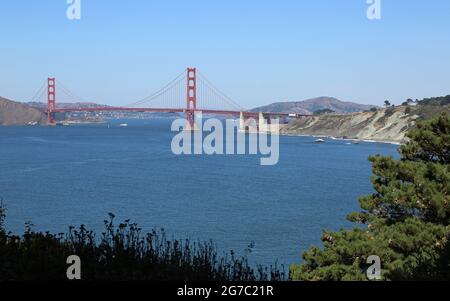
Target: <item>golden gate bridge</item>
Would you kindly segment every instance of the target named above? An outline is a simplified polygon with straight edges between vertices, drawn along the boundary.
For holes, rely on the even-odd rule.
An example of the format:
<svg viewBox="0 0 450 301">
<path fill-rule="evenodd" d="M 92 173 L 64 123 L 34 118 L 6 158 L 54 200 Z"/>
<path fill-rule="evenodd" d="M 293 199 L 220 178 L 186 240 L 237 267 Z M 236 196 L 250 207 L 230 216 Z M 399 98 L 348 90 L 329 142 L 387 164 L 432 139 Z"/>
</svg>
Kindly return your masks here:
<svg viewBox="0 0 450 301">
<path fill-rule="evenodd" d="M 186 114 L 187 128 L 193 128 L 195 121 L 195 115 L 200 112 L 206 114 L 238 116 L 241 118 L 266 119 L 281 118 L 288 117 L 289 113 L 265 112 L 258 112 L 248 111 L 244 109 L 236 102 L 221 91 L 195 68 L 188 68 L 162 88 L 149 96 L 139 101 L 123 106 L 84 106 L 78 97 L 53 77 L 49 77 L 46 82 L 36 94 L 33 100 L 41 99 L 46 96 L 47 100 L 47 106 L 44 113 L 47 115 L 47 121 L 49 125 L 56 125 L 56 113 L 91 112 L 132 112 L 181 113 Z M 68 107 L 58 108 L 57 93 L 57 88 L 64 94 L 77 101 L 80 105 L 76 107 Z"/>
</svg>

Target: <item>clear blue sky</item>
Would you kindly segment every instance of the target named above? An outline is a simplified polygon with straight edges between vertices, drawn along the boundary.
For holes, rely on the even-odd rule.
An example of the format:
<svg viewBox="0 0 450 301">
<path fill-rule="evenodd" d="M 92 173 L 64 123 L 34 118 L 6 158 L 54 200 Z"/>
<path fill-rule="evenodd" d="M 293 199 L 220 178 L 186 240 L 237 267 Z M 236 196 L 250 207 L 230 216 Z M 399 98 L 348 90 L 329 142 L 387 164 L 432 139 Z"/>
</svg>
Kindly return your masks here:
<svg viewBox="0 0 450 301">
<path fill-rule="evenodd" d="M 164 85 L 188 66 L 195 66 L 225 92 L 248 108 L 277 101 L 291 101 L 326 95 L 362 103 L 381 104 L 386 98 L 398 103 L 406 99 L 450 94 L 450 0 L 382 0 L 382 20 L 370 21 L 366 18 L 367 0 L 135 0 L 131 1 L 101 0 L 82 0 L 82 20 L 70 22 L 66 17 L 67 0 L 2 0 L 0 6 L 0 95 L 14 100 L 28 100 L 39 88 L 48 75 L 55 76 L 77 94 L 85 99 L 111 104 L 126 104 L 144 97 Z"/>
</svg>

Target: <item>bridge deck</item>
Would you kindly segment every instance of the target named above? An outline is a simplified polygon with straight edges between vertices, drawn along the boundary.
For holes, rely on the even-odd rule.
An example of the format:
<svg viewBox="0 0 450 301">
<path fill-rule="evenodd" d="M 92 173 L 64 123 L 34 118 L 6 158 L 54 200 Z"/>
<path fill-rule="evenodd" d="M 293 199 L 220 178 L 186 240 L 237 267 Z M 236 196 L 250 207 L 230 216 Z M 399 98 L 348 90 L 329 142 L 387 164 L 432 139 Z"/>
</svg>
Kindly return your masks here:
<svg viewBox="0 0 450 301">
<path fill-rule="evenodd" d="M 157 108 L 137 108 L 115 107 L 97 107 L 93 108 L 68 108 L 56 109 L 51 112 L 55 113 L 59 113 L 82 112 L 143 112 L 166 113 L 185 113 L 186 109 Z M 197 109 L 196 112 L 201 112 L 205 114 L 230 115 L 235 116 L 239 116 L 241 112 L 239 111 L 216 110 L 206 109 Z M 290 115 L 286 113 L 263 112 L 263 116 L 280 117 L 287 117 Z M 243 114 L 247 117 L 258 117 L 260 112 L 252 112 L 244 111 Z"/>
</svg>

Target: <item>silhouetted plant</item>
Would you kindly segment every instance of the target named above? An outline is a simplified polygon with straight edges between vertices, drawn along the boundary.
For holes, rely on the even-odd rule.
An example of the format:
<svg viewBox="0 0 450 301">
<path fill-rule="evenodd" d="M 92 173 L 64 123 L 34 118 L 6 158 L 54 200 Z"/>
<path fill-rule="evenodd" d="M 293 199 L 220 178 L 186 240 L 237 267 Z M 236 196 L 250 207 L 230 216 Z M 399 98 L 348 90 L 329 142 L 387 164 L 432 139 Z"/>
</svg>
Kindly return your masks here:
<svg viewBox="0 0 450 301">
<path fill-rule="evenodd" d="M 0 198 L 0 233 L 4 232 L 4 222 L 6 214 L 6 210 L 3 204 L 3 202 Z"/>
<path fill-rule="evenodd" d="M 182 281 L 278 281 L 288 279 L 283 271 L 278 269 L 277 265 L 268 267 L 260 266 L 254 268 L 249 264 L 247 256 L 251 251 L 253 244 L 248 247 L 246 256 L 236 257 L 233 251 L 224 256 L 219 256 L 216 247 L 212 241 L 206 242 L 192 242 L 188 240 L 182 241 L 174 239 L 168 239 L 164 229 L 153 231 L 144 235 L 141 228 L 128 220 L 116 226 L 114 222 L 115 215 L 110 214 L 109 219 L 104 221 L 106 230 L 97 238 L 95 232 L 88 230 L 83 224 L 78 228 L 70 227 L 68 233 L 55 235 L 48 233 L 37 233 L 32 230 L 32 224 L 27 224 L 25 233 L 21 236 L 6 234 L 3 223 L 5 216 L 5 209 L 0 206 L 0 225 L 3 232 L 0 232 L 0 280 L 66 280 L 66 258 L 71 255 L 78 255 L 82 262 L 82 280 L 154 280 L 167 281 L 171 280 Z"/>
</svg>

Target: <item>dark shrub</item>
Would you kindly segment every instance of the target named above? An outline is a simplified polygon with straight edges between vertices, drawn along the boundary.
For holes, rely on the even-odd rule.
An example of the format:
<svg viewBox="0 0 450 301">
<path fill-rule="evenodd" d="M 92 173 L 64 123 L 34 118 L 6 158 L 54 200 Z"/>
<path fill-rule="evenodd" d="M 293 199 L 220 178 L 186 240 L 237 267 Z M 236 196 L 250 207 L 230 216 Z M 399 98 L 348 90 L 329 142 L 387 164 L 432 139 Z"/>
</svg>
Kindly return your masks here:
<svg viewBox="0 0 450 301">
<path fill-rule="evenodd" d="M 110 219 L 105 221 L 105 231 L 98 237 L 84 226 L 77 228 L 71 227 L 68 234 L 53 235 L 49 233 L 37 233 L 32 230 L 31 225 L 27 225 L 25 233 L 21 236 L 6 234 L 4 230 L 0 233 L 0 280 L 66 280 L 66 260 L 69 255 L 78 255 L 82 262 L 82 280 L 110 280 L 203 281 L 253 281 L 286 280 L 286 275 L 275 266 L 266 267 L 260 266 L 254 268 L 248 263 L 247 255 L 238 258 L 233 252 L 225 256 L 219 256 L 216 248 L 213 242 L 192 242 L 188 240 L 182 241 L 174 239 L 168 239 L 164 230 L 156 231 L 143 235 L 140 228 L 135 224 L 126 221 L 116 226 L 114 222 L 114 215 L 110 214 Z M 0 229 L 2 229 L 5 215 L 4 209 L 0 206 Z M 246 253 L 251 252 L 251 245 Z"/>
</svg>

